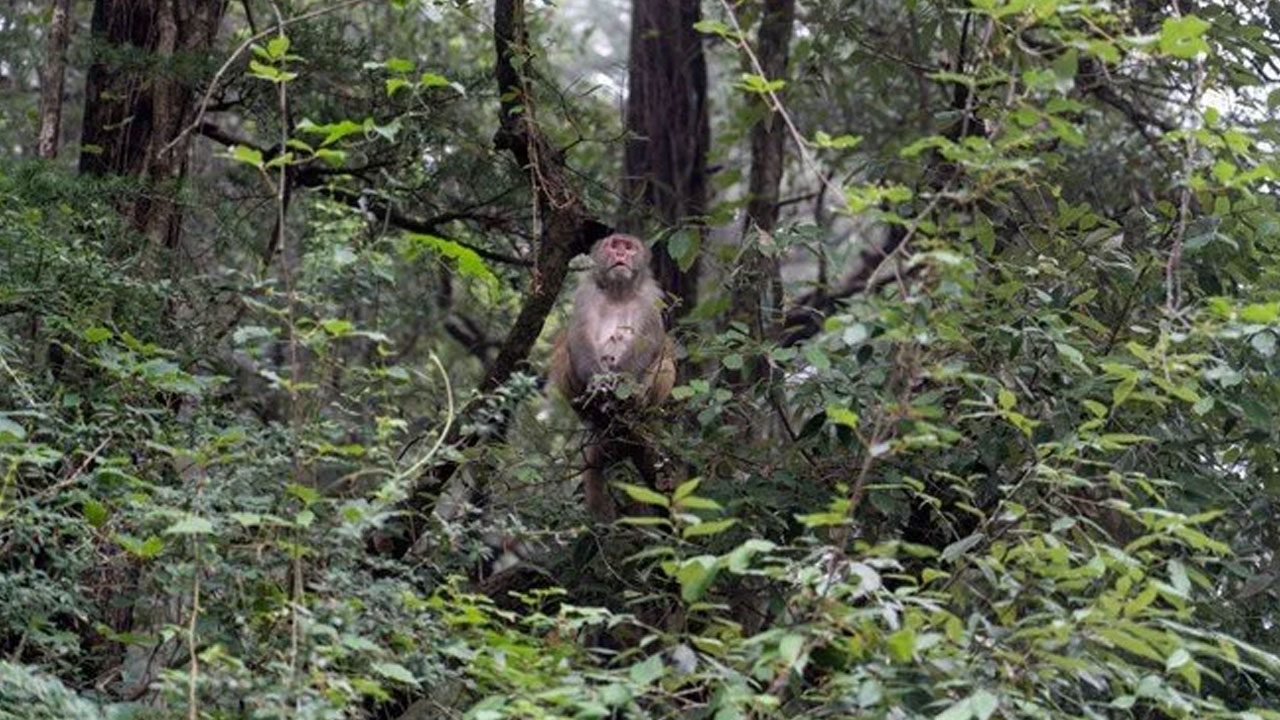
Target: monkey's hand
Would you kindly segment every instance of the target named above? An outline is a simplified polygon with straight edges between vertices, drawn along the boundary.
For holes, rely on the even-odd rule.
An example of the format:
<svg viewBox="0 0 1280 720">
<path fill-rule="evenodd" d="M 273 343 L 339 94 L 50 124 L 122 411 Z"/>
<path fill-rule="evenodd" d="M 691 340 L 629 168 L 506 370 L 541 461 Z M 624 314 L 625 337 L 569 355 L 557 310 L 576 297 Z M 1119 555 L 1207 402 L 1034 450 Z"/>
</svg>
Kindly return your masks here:
<svg viewBox="0 0 1280 720">
<path fill-rule="evenodd" d="M 611 395 L 625 383 L 625 377 L 619 373 L 610 370 L 592 375 L 587 385 L 586 392 L 589 395 Z"/>
</svg>

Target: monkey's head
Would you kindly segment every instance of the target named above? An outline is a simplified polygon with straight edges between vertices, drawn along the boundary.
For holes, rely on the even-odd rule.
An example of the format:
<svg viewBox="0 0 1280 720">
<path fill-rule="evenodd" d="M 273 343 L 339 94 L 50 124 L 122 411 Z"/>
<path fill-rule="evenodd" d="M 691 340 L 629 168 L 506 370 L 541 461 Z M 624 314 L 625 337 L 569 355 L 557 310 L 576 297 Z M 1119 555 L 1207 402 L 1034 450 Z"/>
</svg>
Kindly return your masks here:
<svg viewBox="0 0 1280 720">
<path fill-rule="evenodd" d="M 613 234 L 598 241 L 592 249 L 591 256 L 594 263 L 592 273 L 595 283 L 601 288 L 608 291 L 622 291 L 636 288 L 645 279 L 649 277 L 650 252 L 638 238 L 623 234 Z"/>
</svg>

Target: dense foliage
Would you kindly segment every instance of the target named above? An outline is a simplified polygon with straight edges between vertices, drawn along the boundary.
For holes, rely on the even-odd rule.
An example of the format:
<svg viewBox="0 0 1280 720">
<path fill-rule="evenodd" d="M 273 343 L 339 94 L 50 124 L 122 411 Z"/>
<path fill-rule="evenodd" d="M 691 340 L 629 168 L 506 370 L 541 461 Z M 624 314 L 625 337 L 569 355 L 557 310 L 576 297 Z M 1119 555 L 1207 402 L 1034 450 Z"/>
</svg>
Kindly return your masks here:
<svg viewBox="0 0 1280 720">
<path fill-rule="evenodd" d="M 193 141 L 177 181 L 76 171 L 78 100 L 101 38 L 89 34 L 89 2 L 75 4 L 62 159 L 33 158 L 44 4 L 0 8 L 1 71 L 14 81 L 0 102 L 0 388 L 0 718 L 766 717 L 987 718 L 1280 718 L 1280 435 L 1280 215 L 1275 196 L 1280 23 L 1269 4 L 963 0 L 799 1 L 785 78 L 759 75 L 755 29 L 763 2 L 705 3 L 699 28 L 708 57 L 714 199 L 705 217 L 652 234 L 683 265 L 701 259 L 700 302 L 679 321 L 681 384 L 640 425 L 679 477 L 670 487 L 648 488 L 624 465 L 611 476 L 635 514 L 607 527 L 589 521 L 576 491 L 585 434 L 564 402 L 543 392 L 542 371 L 565 312 L 558 305 L 532 354 L 495 391 L 477 391 L 540 277 L 530 272 L 548 232 L 547 180 L 493 144 L 501 123 L 491 5 L 465 2 L 248 2 L 228 7 L 215 43 L 167 65 L 135 47 L 112 60 L 198 87 L 184 131 Z M 627 45 L 619 2 L 526 6 L 522 114 L 561 154 L 577 200 L 604 223 L 618 213 Z M 771 233 L 743 223 L 753 124 L 771 116 L 786 131 L 780 219 Z M 181 239 L 161 239 L 135 212 L 163 196 L 180 209 Z M 743 282 L 761 284 L 757 325 L 729 311 Z M 411 551 L 389 553 L 384 538 L 412 524 Z"/>
</svg>

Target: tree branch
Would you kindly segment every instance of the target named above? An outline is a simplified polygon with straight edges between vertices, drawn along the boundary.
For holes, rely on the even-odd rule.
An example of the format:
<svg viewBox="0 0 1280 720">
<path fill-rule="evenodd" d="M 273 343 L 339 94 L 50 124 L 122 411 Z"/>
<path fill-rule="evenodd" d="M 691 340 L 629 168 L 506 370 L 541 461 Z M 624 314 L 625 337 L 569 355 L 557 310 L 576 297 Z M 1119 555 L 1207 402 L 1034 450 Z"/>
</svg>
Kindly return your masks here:
<svg viewBox="0 0 1280 720">
<path fill-rule="evenodd" d="M 440 228 L 448 223 L 461 220 L 492 220 L 489 216 L 471 211 L 453 211 L 426 218 L 414 217 L 398 211 L 389 200 L 327 184 L 332 176 L 344 174 L 355 174 L 378 165 L 370 165 L 363 168 L 329 168 L 321 166 L 302 165 L 293 170 L 292 179 L 296 187 L 317 188 L 333 199 L 356 209 L 372 213 L 390 225 L 411 232 L 443 236 Z M 259 152 L 264 161 L 269 161 L 279 153 L 279 146 L 264 147 L 230 133 L 211 122 L 202 122 L 199 127 L 200 134 L 226 147 L 242 146 Z M 532 265 L 531 261 L 491 250 L 451 238 L 446 237 L 449 241 L 471 250 L 484 259 L 512 266 L 527 267 Z"/>
<path fill-rule="evenodd" d="M 461 212 L 450 212 L 427 218 L 417 218 L 398 211 L 386 200 L 366 194 L 326 185 L 317 187 L 330 198 L 354 208 L 364 210 L 373 214 L 391 226 L 414 233 L 437 235 L 468 249 L 486 260 L 519 267 L 530 267 L 534 263 L 527 259 L 513 256 L 491 250 L 443 235 L 440 227 L 448 223 L 459 220 L 476 219 L 483 217 L 473 213 Z"/>
<path fill-rule="evenodd" d="M 578 194 L 569 184 L 563 154 L 555 151 L 533 121 L 533 100 L 529 95 L 519 68 L 527 63 L 523 0 L 496 0 L 494 8 L 494 39 L 497 56 L 495 75 L 501 100 L 495 146 L 510 151 L 525 172 L 533 188 L 542 225 L 540 239 L 524 303 L 479 386 L 477 398 L 461 411 L 461 421 L 452 424 L 448 441 L 459 451 L 474 447 L 489 439 L 504 437 L 511 408 L 492 405 L 492 394 L 524 366 L 565 280 L 571 258 L 588 250 L 595 240 L 610 233 L 610 228 L 590 215 Z M 435 465 L 418 477 L 403 508 L 411 524 L 415 514 L 429 515 L 439 493 L 458 468 L 458 461 L 448 460 Z M 406 532 L 383 534 L 372 538 L 374 550 L 399 556 L 412 547 L 416 534 L 411 525 Z M 483 414 L 487 432 L 465 434 L 461 431 L 477 416 Z"/>
</svg>

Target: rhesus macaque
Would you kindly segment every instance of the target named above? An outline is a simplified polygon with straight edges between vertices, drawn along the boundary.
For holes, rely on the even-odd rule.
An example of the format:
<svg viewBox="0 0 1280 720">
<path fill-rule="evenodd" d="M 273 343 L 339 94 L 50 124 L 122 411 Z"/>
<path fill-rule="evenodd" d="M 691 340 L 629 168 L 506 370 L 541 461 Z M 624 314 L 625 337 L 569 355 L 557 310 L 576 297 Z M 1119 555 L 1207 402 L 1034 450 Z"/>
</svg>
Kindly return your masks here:
<svg viewBox="0 0 1280 720">
<path fill-rule="evenodd" d="M 644 408 L 665 401 L 675 381 L 674 346 L 664 330 L 660 306 L 661 294 L 650 273 L 650 251 L 636 237 L 615 233 L 596 242 L 590 254 L 594 265 L 576 290 L 570 324 L 558 340 L 551 361 L 550 378 L 592 430 L 593 436 L 585 451 L 584 491 L 587 508 L 598 520 L 611 520 L 617 515 L 603 476 L 608 463 L 631 458 L 648 484 L 655 484 L 653 454 L 634 433 L 629 422 Z M 623 383 L 632 384 L 632 392 L 623 400 L 613 391 Z"/>
</svg>

